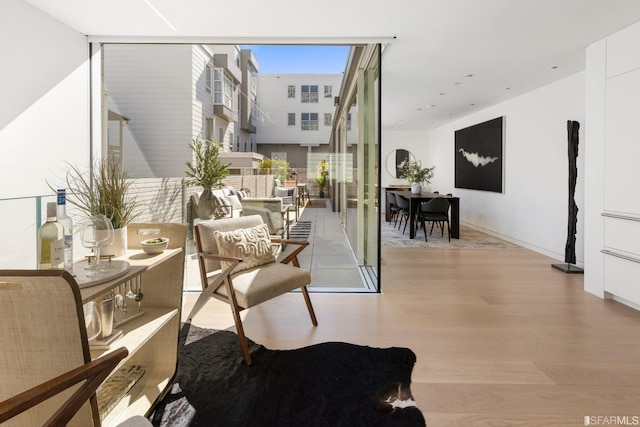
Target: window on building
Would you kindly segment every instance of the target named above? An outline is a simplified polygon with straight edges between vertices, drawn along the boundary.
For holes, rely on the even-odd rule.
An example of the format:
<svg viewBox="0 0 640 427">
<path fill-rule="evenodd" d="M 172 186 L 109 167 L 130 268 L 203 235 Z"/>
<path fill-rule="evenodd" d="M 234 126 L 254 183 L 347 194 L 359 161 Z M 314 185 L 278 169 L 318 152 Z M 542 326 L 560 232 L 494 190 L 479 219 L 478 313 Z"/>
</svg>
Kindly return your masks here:
<svg viewBox="0 0 640 427">
<path fill-rule="evenodd" d="M 234 87 L 231 78 L 229 78 L 225 71 L 221 69 L 214 69 L 214 104 L 221 104 L 232 110 L 233 110 L 233 97 Z"/>
<path fill-rule="evenodd" d="M 295 86 L 293 85 L 289 85 L 288 88 L 288 98 L 295 98 Z"/>
<path fill-rule="evenodd" d="M 318 103 L 318 85 L 301 85 L 301 103 Z"/>
<path fill-rule="evenodd" d="M 206 91 L 211 94 L 212 75 L 211 71 L 211 66 L 207 65 L 206 64 L 205 71 L 205 81 Z"/>
<path fill-rule="evenodd" d="M 213 119 L 211 118 L 206 118 L 205 123 L 205 139 L 210 141 L 213 137 Z"/>
<path fill-rule="evenodd" d="M 325 85 L 324 88 L 324 97 L 327 98 L 331 98 L 332 96 L 332 86 L 330 85 Z"/>
<path fill-rule="evenodd" d="M 294 126 L 295 124 L 295 113 L 288 113 L 288 125 L 290 126 Z"/>
<path fill-rule="evenodd" d="M 346 126 L 347 130 L 351 130 L 351 113 L 348 113 L 347 115 L 347 119 Z"/>
<path fill-rule="evenodd" d="M 305 131 L 308 130 L 318 130 L 318 113 L 301 113 L 301 130 Z"/>
<path fill-rule="evenodd" d="M 250 67 L 250 89 L 252 94 L 255 95 L 257 94 L 257 72 L 255 68 L 254 67 Z"/>
<path fill-rule="evenodd" d="M 257 122 L 258 111 L 258 107 L 256 103 L 252 101 L 251 104 L 251 110 L 250 123 L 252 126 L 256 126 Z"/>
<path fill-rule="evenodd" d="M 332 124 L 332 113 L 324 113 L 324 125 L 327 126 L 331 126 Z"/>
<path fill-rule="evenodd" d="M 225 132 L 224 128 L 219 128 L 218 133 L 218 144 L 219 142 L 221 149 L 224 145 L 224 142 Z M 225 150 L 220 150 L 223 151 Z"/>
</svg>

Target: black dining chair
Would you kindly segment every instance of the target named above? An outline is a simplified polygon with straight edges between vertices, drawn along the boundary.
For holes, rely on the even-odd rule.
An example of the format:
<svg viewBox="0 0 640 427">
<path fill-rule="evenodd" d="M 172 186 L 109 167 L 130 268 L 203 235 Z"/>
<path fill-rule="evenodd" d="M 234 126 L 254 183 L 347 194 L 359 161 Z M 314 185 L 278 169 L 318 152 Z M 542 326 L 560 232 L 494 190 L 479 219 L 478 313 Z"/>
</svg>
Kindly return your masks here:
<svg viewBox="0 0 640 427">
<path fill-rule="evenodd" d="M 426 223 L 431 222 L 430 235 L 433 231 L 434 225 L 437 224 L 441 227 L 441 236 L 443 236 L 445 223 L 446 224 L 448 233 L 449 243 L 451 238 L 451 231 L 449 217 L 450 202 L 446 198 L 438 197 L 425 202 L 421 203 L 420 208 L 417 215 L 417 219 L 423 228 L 425 235 L 425 241 L 427 241 L 427 230 Z"/>
<path fill-rule="evenodd" d="M 409 221 L 410 217 L 410 200 L 400 195 L 397 195 L 396 200 L 397 206 L 399 207 L 398 218 L 399 216 L 398 230 L 401 227 L 403 218 L 405 221 L 405 225 L 403 231 L 403 235 L 406 230 L 406 227 Z"/>
<path fill-rule="evenodd" d="M 396 196 L 394 193 L 388 192 L 386 194 L 388 201 L 390 211 L 389 222 L 393 221 L 395 219 L 394 225 L 397 221 L 398 215 L 401 208 L 398 207 L 397 203 Z"/>
</svg>

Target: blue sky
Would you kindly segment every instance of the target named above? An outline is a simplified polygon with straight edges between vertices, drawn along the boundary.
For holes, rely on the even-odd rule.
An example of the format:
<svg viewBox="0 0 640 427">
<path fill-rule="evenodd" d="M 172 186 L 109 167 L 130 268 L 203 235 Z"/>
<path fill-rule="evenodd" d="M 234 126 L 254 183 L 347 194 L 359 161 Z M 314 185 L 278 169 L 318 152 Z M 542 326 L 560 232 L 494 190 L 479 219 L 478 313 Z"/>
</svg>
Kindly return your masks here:
<svg viewBox="0 0 640 427">
<path fill-rule="evenodd" d="M 340 74 L 344 72 L 350 46 L 324 46 L 298 45 L 294 46 L 280 45 L 250 45 L 241 48 L 251 49 L 259 64 L 259 73 L 264 74 Z"/>
</svg>

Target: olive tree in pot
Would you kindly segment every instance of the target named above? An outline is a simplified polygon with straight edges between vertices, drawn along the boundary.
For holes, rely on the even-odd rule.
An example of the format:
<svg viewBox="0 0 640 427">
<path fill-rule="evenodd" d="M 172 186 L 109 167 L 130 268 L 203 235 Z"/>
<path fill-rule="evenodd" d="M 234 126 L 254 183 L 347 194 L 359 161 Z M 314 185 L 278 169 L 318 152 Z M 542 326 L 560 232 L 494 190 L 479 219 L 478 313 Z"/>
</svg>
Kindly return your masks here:
<svg viewBox="0 0 640 427">
<path fill-rule="evenodd" d="M 226 177 L 229 173 L 228 168 L 230 163 L 222 163 L 218 157 L 220 148 L 219 143 L 214 139 L 205 141 L 197 140 L 192 140 L 189 146 L 193 153 L 192 161 L 187 161 L 186 165 L 188 169 L 185 173 L 189 179 L 185 181 L 187 185 L 199 185 L 203 187 L 203 192 L 199 199 L 197 209 L 198 217 L 205 220 L 217 217 L 219 208 L 213 195 L 212 190 L 223 186 L 222 179 Z"/>
</svg>

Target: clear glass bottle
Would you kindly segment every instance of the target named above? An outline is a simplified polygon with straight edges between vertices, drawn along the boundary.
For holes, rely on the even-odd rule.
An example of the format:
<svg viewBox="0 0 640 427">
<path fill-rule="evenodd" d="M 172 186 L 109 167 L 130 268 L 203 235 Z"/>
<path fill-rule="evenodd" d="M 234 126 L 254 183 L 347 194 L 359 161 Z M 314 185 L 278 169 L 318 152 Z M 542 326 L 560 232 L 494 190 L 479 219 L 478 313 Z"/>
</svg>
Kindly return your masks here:
<svg viewBox="0 0 640 427">
<path fill-rule="evenodd" d="M 63 268 L 64 262 L 64 236 L 63 225 L 56 220 L 56 203 L 50 201 L 47 205 L 47 221 L 42 225 L 38 231 L 38 269 Z"/>
<path fill-rule="evenodd" d="M 73 270 L 73 223 L 71 218 L 66 213 L 66 189 L 57 189 L 57 221 L 62 224 L 63 228 L 64 242 L 64 269 L 70 272 Z"/>
</svg>

